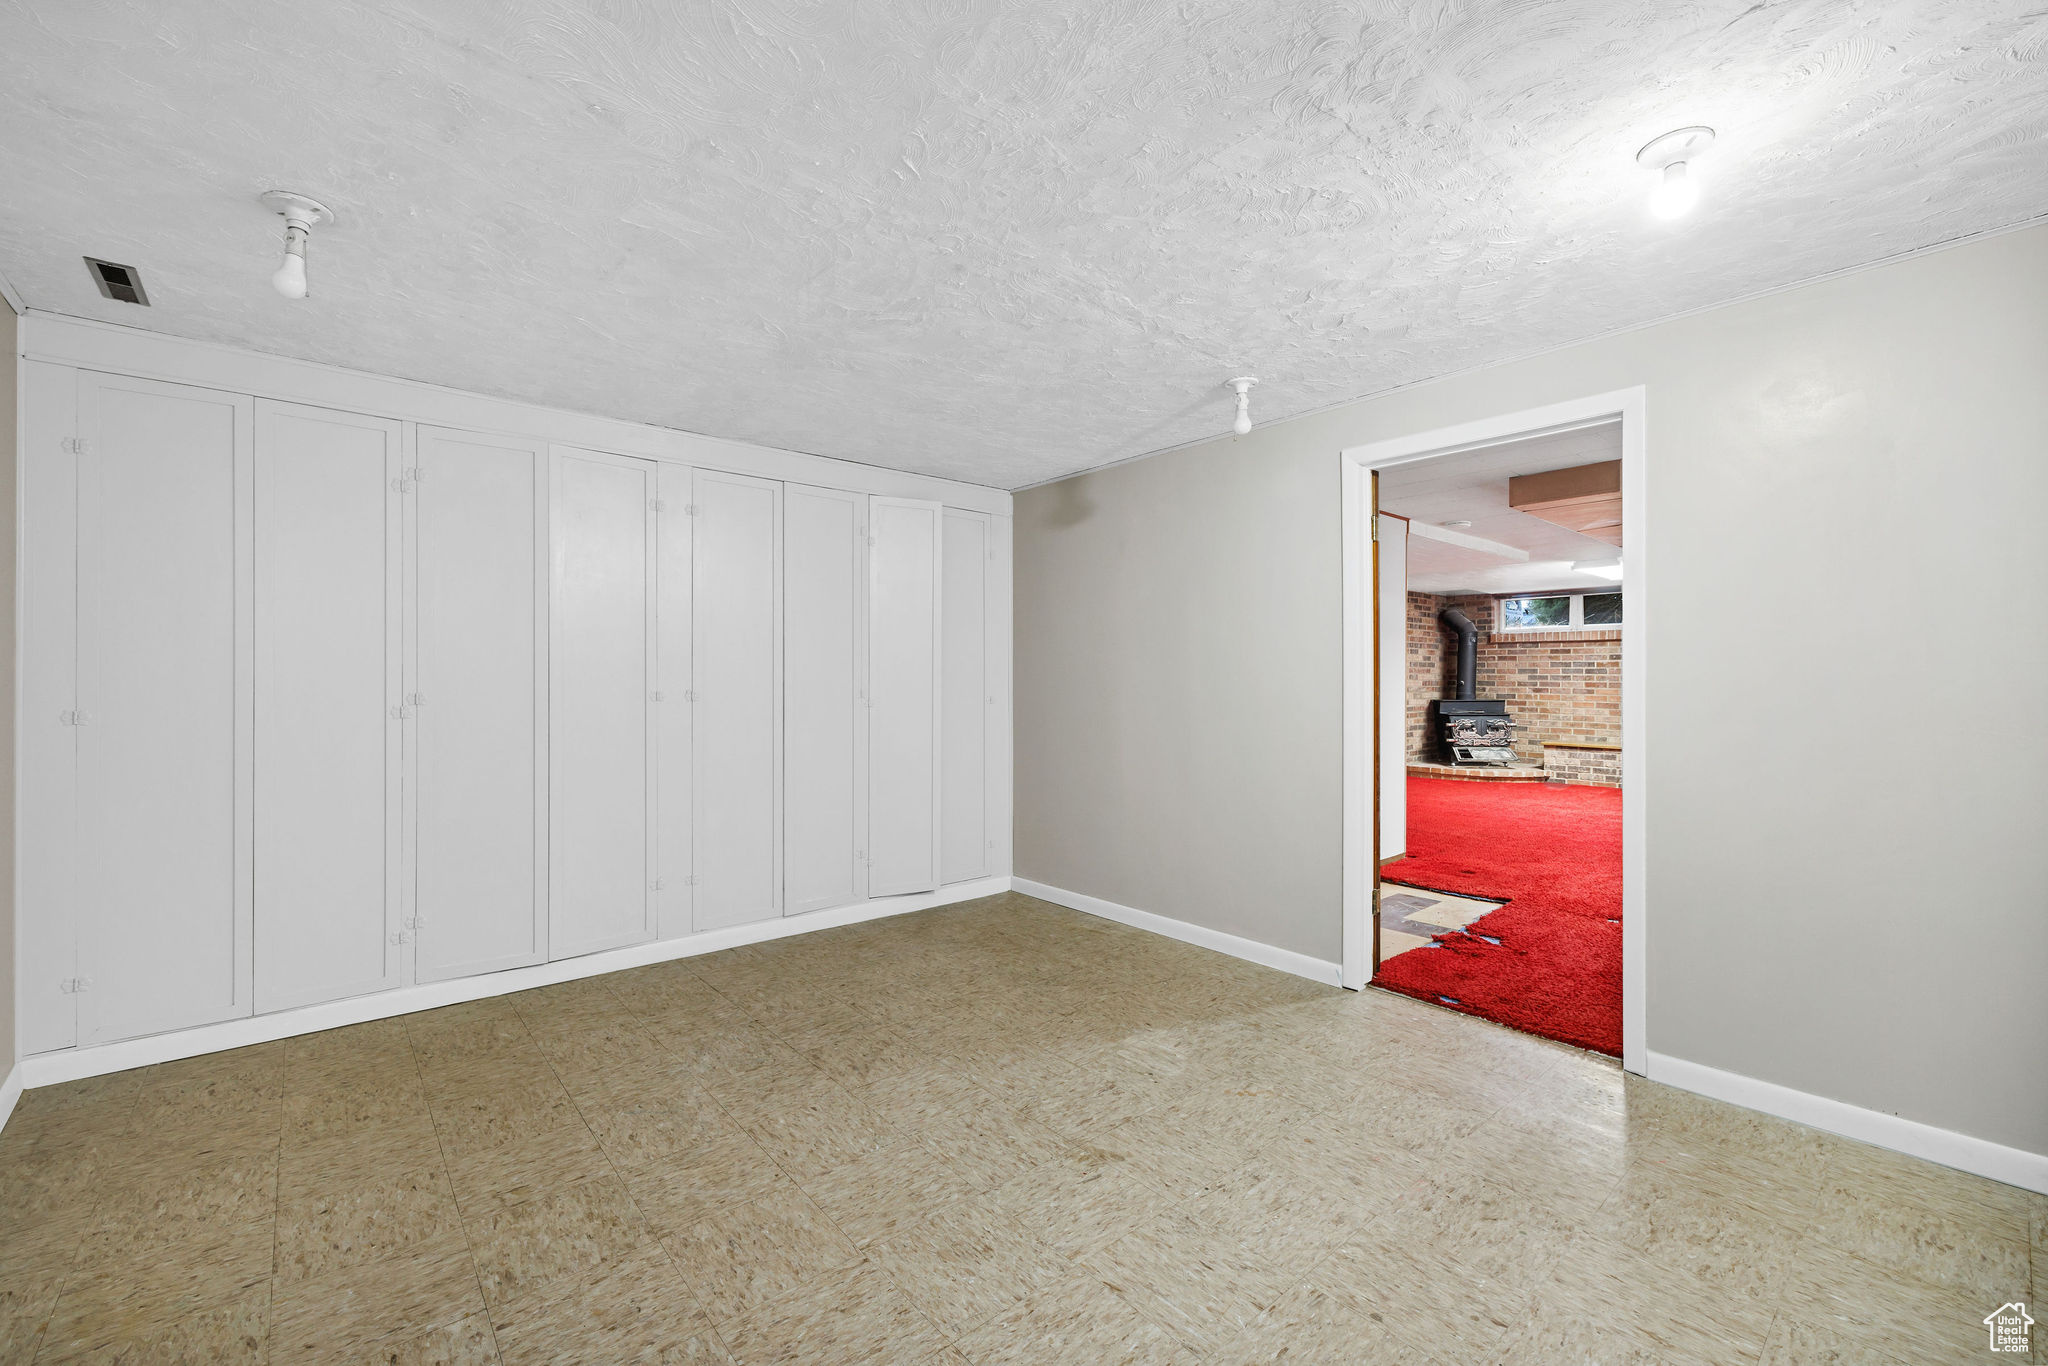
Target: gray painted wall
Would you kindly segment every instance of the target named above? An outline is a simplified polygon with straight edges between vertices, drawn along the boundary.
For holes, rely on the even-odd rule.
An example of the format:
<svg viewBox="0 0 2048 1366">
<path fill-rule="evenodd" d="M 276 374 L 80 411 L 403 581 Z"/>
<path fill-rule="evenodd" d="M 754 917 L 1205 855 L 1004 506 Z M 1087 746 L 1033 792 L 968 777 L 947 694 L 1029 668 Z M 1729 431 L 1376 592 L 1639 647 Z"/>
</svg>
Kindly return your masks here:
<svg viewBox="0 0 2048 1366">
<path fill-rule="evenodd" d="M 1648 682 L 1649 1046 L 1652 1050 L 2037 1152 L 2048 1151 L 2048 1089 L 2038 1079 L 2048 1028 L 2048 730 L 1989 745 L 1979 731 L 1981 703 L 2039 708 L 2048 694 L 2048 228 L 2032 228 L 1461 376 L 1029 491 L 1016 499 L 1016 865 L 1017 875 L 1334 961 L 1341 951 L 1340 449 L 1636 384 L 1647 386 L 1651 577 Z"/>
</svg>

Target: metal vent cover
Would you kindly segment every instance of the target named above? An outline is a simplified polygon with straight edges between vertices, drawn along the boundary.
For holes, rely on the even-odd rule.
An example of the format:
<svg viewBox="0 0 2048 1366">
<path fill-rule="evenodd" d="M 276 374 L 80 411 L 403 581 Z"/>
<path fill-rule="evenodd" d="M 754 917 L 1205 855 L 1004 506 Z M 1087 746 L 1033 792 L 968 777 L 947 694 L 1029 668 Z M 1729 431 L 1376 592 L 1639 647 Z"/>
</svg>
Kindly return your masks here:
<svg viewBox="0 0 2048 1366">
<path fill-rule="evenodd" d="M 85 263 L 102 296 L 111 300 L 149 307 L 149 301 L 138 272 L 134 267 L 85 256 Z"/>
</svg>

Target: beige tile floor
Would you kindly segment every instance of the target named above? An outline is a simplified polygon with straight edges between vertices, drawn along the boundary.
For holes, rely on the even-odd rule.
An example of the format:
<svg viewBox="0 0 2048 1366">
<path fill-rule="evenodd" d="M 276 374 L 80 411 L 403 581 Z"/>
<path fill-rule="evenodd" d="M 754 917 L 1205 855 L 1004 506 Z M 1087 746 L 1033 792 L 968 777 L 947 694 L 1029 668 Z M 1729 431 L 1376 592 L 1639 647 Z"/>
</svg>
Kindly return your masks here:
<svg viewBox="0 0 2048 1366">
<path fill-rule="evenodd" d="M 1982 1316 L 2010 1299 L 2036 1304 L 2048 1260 L 2048 1199 L 1635 1080 L 1604 1061 L 1394 995 L 1342 993 L 1014 895 L 31 1092 L 0 1136 L 0 1362 L 799 1363 L 1740 1362 L 1990 1361 Z"/>
<path fill-rule="evenodd" d="M 1387 881 L 1382 884 L 1382 896 L 1388 912 L 1379 932 L 1380 962 L 1405 952 L 1430 946 L 1433 934 L 1444 930 L 1461 929 L 1506 903 L 1464 897 L 1449 893 L 1412 887 Z M 1429 935 L 1389 927 L 1388 921 L 1407 923 L 1429 928 Z M 1425 910 L 1413 907 L 1414 900 L 1431 903 Z"/>
</svg>

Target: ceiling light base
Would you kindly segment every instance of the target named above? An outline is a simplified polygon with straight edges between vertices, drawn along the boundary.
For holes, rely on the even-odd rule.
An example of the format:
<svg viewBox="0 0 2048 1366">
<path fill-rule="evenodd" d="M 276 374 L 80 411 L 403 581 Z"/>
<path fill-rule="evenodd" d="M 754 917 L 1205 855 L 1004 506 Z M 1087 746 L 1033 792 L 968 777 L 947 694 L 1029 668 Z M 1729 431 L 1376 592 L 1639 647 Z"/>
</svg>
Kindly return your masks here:
<svg viewBox="0 0 2048 1366">
<path fill-rule="evenodd" d="M 267 207 L 286 218 L 287 222 L 299 222 L 310 228 L 333 222 L 335 217 L 332 211 L 319 201 L 295 192 L 272 190 L 259 195 L 259 200 Z"/>
<path fill-rule="evenodd" d="M 1690 126 L 1672 131 L 1655 138 L 1640 149 L 1636 155 L 1637 164 L 1647 169 L 1660 171 L 1670 165 L 1689 161 L 1711 146 L 1715 138 L 1714 129 L 1704 126 Z"/>
</svg>

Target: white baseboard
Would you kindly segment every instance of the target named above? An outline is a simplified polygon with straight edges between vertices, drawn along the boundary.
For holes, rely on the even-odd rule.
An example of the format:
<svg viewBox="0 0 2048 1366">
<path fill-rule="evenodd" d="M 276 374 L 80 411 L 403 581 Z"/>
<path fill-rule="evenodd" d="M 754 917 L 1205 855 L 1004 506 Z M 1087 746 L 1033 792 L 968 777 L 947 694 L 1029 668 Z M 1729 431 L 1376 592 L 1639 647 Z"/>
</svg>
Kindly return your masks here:
<svg viewBox="0 0 2048 1366">
<path fill-rule="evenodd" d="M 2048 1155 L 2030 1152 L 1651 1051 L 1648 1055 L 1648 1078 L 1658 1082 L 2036 1192 L 2048 1193 Z"/>
<path fill-rule="evenodd" d="M 947 886 L 935 892 L 886 898 L 477 976 L 415 986 L 158 1035 L 34 1055 L 21 1061 L 9 1078 L 8 1104 L 23 1085 L 33 1088 L 479 999 L 795 935 L 888 917 L 999 894 L 1011 888 L 1011 878 L 998 876 Z"/>
<path fill-rule="evenodd" d="M 0 1083 L 0 1130 L 3 1130 L 24 1088 L 23 1067 L 22 1063 L 16 1063 L 10 1069 L 4 1081 Z"/>
<path fill-rule="evenodd" d="M 1012 878 L 1012 888 L 1019 893 L 1333 986 L 1341 983 L 1341 965 L 1172 918 L 1021 878 Z"/>
</svg>

